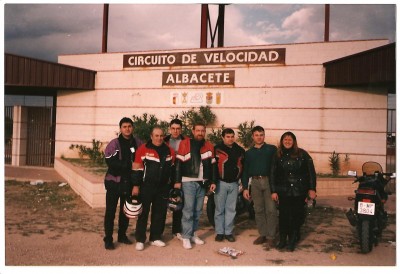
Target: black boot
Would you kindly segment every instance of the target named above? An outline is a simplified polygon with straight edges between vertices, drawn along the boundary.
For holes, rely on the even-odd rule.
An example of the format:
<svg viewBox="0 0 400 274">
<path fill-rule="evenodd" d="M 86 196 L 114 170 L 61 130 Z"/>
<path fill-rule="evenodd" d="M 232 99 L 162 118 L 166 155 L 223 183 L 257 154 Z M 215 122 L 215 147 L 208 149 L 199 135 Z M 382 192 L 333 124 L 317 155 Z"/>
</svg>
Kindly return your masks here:
<svg viewBox="0 0 400 274">
<path fill-rule="evenodd" d="M 296 244 L 296 233 L 294 230 L 293 232 L 289 234 L 289 238 L 287 248 L 288 251 L 293 252 L 295 248 Z"/>
<path fill-rule="evenodd" d="M 110 250 L 114 250 L 115 248 L 114 244 L 113 243 L 113 238 L 111 237 L 112 238 L 108 237 L 104 237 L 103 240 L 105 243 L 105 249 Z"/>
<path fill-rule="evenodd" d="M 300 240 L 301 236 L 300 229 L 301 228 L 295 230 L 295 243 L 297 244 Z"/>
<path fill-rule="evenodd" d="M 280 239 L 278 245 L 277 244 L 277 249 L 281 250 L 282 249 L 287 245 L 287 233 L 281 233 L 280 235 Z"/>
</svg>

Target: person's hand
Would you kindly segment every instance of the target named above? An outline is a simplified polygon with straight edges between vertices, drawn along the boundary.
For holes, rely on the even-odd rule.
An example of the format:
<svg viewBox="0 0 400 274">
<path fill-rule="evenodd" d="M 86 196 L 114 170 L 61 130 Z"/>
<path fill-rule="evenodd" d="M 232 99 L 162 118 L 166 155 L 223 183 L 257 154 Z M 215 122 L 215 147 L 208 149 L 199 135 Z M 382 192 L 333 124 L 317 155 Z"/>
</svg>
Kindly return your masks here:
<svg viewBox="0 0 400 274">
<path fill-rule="evenodd" d="M 179 189 L 181 189 L 181 183 L 177 182 L 174 184 L 174 188 Z"/>
<path fill-rule="evenodd" d="M 246 200 L 250 200 L 251 197 L 250 196 L 249 190 L 248 189 L 244 189 L 243 192 L 243 196 Z"/>
<path fill-rule="evenodd" d="M 308 197 L 312 199 L 313 200 L 317 197 L 316 192 L 313 190 L 309 190 L 308 193 Z"/>
<path fill-rule="evenodd" d="M 132 196 L 138 196 L 139 194 L 139 186 L 134 186 L 132 190 Z"/>
<path fill-rule="evenodd" d="M 278 199 L 278 194 L 276 193 L 272 193 L 271 196 L 272 200 L 276 202 L 278 202 L 279 198 Z"/>
<path fill-rule="evenodd" d="M 215 183 L 211 183 L 209 190 L 211 192 L 216 193 L 214 192 L 216 188 L 216 184 Z"/>
</svg>

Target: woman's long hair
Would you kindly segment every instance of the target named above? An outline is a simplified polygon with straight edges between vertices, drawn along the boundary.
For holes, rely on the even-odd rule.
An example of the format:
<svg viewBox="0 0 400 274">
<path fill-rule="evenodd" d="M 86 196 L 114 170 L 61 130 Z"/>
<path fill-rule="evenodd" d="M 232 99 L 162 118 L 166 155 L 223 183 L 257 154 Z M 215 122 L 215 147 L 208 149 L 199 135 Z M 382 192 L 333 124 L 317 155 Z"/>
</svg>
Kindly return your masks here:
<svg viewBox="0 0 400 274">
<path fill-rule="evenodd" d="M 299 150 L 296 137 L 292 132 L 288 131 L 289 132 L 286 132 L 281 136 L 279 145 L 277 150 L 277 154 L 280 159 L 283 155 L 283 150 L 285 149 L 283 144 L 283 140 L 286 136 L 290 136 L 293 140 L 293 143 L 291 157 L 292 158 L 298 157 L 300 153 L 300 150 Z"/>
</svg>

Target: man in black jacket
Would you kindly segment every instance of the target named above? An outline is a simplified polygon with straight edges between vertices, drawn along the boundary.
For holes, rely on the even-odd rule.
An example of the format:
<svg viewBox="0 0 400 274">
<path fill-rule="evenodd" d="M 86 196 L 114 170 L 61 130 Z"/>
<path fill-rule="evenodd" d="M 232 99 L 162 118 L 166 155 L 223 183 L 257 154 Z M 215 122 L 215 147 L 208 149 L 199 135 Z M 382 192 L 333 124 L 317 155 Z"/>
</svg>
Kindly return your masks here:
<svg viewBox="0 0 400 274">
<path fill-rule="evenodd" d="M 165 137 L 164 140 L 170 147 L 174 149 L 175 153 L 177 153 L 179 146 L 180 142 L 186 138 L 188 138 L 182 135 L 182 127 L 183 125 L 181 120 L 176 118 L 176 119 L 171 120 L 170 124 L 169 129 L 170 134 Z M 182 240 L 182 234 L 181 236 L 182 228 L 181 222 L 182 216 L 182 210 L 177 210 L 179 211 L 173 211 L 172 216 L 172 233 L 177 239 Z"/>
<path fill-rule="evenodd" d="M 216 190 L 214 195 L 215 205 L 215 229 L 217 234 L 215 240 L 220 242 L 224 240 L 224 238 L 231 242 L 236 241 L 233 235 L 234 221 L 236 213 L 236 205 L 239 187 L 239 183 L 238 181 L 241 176 L 243 169 L 245 150 L 235 142 L 235 134 L 233 130 L 229 128 L 225 128 L 222 132 L 223 143 L 216 145 L 215 150 L 216 163 L 218 168 L 218 181 Z"/>
<path fill-rule="evenodd" d="M 135 150 L 143 143 L 140 140 L 132 135 L 133 131 L 133 122 L 130 118 L 124 117 L 119 121 L 120 135 L 116 138 L 110 141 L 105 150 L 105 159 L 108 169 L 105 176 L 106 200 L 106 207 L 104 221 L 105 236 L 104 239 L 106 249 L 111 250 L 115 249 L 113 242 L 113 234 L 114 222 L 117 205 L 119 200 L 120 204 L 119 219 L 118 223 L 119 227 L 118 232 L 118 242 L 126 244 L 133 244 L 126 235 L 126 233 L 129 223 L 129 219 L 124 215 L 123 208 L 126 197 L 130 194 L 132 187 L 130 182 L 132 163 L 135 156 Z"/>
<path fill-rule="evenodd" d="M 149 240 L 151 245 L 161 247 L 166 245 L 161 238 L 164 229 L 166 218 L 168 200 L 167 199 L 170 188 L 171 181 L 173 180 L 174 173 L 175 151 L 165 144 L 163 130 L 159 127 L 154 127 L 151 133 L 151 140 L 139 148 L 136 154 L 134 162 L 132 166 L 132 178 L 133 186 L 132 195 L 136 196 L 139 195 L 143 208 L 143 210 L 137 221 L 135 234 L 136 240 L 136 250 L 140 251 L 144 249 L 144 244 L 146 240 L 146 232 L 149 213 L 151 212 L 151 220 Z"/>
</svg>

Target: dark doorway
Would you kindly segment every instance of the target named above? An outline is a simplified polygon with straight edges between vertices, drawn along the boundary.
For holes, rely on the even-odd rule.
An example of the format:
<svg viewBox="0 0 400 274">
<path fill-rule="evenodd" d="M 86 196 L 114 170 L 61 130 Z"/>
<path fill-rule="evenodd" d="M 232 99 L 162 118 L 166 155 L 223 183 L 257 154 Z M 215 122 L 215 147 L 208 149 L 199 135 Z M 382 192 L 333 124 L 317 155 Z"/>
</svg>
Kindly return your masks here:
<svg viewBox="0 0 400 274">
<path fill-rule="evenodd" d="M 43 166 L 52 167 L 54 164 L 54 130 L 55 126 L 53 122 L 53 107 L 28 107 L 27 141 L 26 165 L 35 166 Z"/>
</svg>

